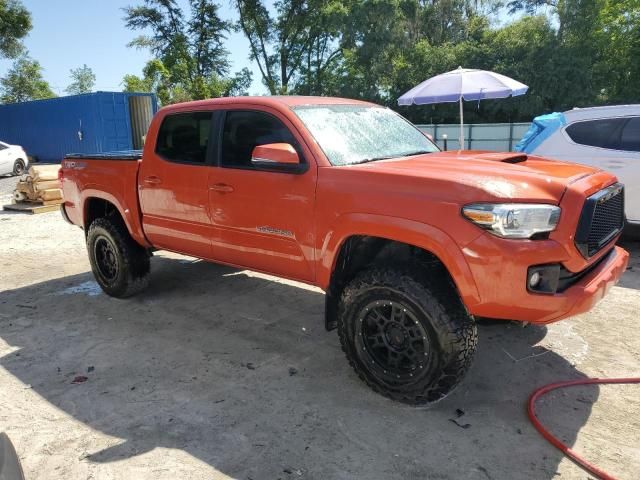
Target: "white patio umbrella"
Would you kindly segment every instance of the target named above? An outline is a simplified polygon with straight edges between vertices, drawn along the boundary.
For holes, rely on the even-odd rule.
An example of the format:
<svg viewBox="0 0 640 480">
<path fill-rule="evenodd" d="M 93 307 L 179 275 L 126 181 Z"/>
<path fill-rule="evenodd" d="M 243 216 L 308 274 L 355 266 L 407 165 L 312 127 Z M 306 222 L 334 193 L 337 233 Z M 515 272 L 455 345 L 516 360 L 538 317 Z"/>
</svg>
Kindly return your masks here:
<svg viewBox="0 0 640 480">
<path fill-rule="evenodd" d="M 460 108 L 460 149 L 464 147 L 464 137 L 463 100 L 474 101 L 485 99 L 505 98 L 525 94 L 529 87 L 506 76 L 490 71 L 471 69 L 466 69 L 459 67 L 458 69 L 430 78 L 403 94 L 398 100 L 398 105 L 417 105 L 452 102 L 459 102 Z"/>
</svg>

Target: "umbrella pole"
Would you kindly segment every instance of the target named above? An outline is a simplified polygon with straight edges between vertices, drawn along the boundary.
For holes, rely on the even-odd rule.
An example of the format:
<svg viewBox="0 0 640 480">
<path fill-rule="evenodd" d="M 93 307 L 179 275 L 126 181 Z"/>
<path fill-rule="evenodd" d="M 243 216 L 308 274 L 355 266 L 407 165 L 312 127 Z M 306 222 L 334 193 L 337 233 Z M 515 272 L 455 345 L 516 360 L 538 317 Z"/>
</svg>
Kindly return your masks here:
<svg viewBox="0 0 640 480">
<path fill-rule="evenodd" d="M 461 94 L 459 101 L 460 123 L 459 141 L 460 145 L 460 150 L 464 150 L 464 129 L 463 108 L 463 101 L 462 96 Z"/>
</svg>

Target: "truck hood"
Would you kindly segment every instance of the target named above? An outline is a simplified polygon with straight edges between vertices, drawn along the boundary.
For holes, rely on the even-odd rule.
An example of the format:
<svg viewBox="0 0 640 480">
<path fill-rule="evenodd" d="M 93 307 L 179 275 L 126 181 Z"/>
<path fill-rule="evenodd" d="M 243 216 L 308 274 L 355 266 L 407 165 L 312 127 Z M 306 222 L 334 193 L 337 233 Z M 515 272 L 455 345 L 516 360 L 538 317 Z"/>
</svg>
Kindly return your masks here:
<svg viewBox="0 0 640 480">
<path fill-rule="evenodd" d="M 373 172 L 417 178 L 424 178 L 462 186 L 474 191 L 483 190 L 490 199 L 504 199 L 528 201 L 541 201 L 559 203 L 568 185 L 599 170 L 592 167 L 542 158 L 519 153 L 502 153 L 482 151 L 448 151 L 395 159 L 384 160 L 353 166 Z"/>
</svg>

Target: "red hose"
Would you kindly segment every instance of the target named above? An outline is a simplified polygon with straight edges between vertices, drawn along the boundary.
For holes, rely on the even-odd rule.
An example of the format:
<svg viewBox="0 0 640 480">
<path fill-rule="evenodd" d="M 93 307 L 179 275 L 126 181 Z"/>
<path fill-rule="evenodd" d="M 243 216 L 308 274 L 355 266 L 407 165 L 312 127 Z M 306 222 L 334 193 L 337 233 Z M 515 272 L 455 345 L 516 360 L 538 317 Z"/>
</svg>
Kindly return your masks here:
<svg viewBox="0 0 640 480">
<path fill-rule="evenodd" d="M 553 390 L 570 386 L 600 384 L 636 384 L 640 383 L 640 378 L 625 378 L 603 379 L 593 378 L 595 379 L 583 379 L 553 383 L 539 388 L 533 392 L 529 400 L 528 407 L 528 416 L 535 427 L 545 439 L 558 449 L 577 464 L 595 476 L 603 480 L 615 480 L 615 477 L 607 473 L 589 462 L 563 443 L 556 437 L 551 434 L 540 422 L 537 418 L 535 411 L 535 403 L 538 398 Z"/>
</svg>

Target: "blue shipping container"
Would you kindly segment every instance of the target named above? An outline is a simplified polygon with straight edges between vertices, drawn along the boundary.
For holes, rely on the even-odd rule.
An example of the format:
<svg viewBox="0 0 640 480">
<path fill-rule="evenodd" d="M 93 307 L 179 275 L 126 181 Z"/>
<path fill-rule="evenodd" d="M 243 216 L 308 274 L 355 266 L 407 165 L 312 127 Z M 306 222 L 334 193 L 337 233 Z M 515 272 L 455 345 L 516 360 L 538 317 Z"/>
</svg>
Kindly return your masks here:
<svg viewBox="0 0 640 480">
<path fill-rule="evenodd" d="M 29 155 L 42 162 L 60 162 L 65 155 L 71 153 L 101 153 L 126 150 L 141 149 L 147 129 L 158 108 L 156 95 L 148 93 L 97 92 L 92 93 L 10 104 L 0 105 L 0 141 L 12 144 L 21 145 Z"/>
</svg>

